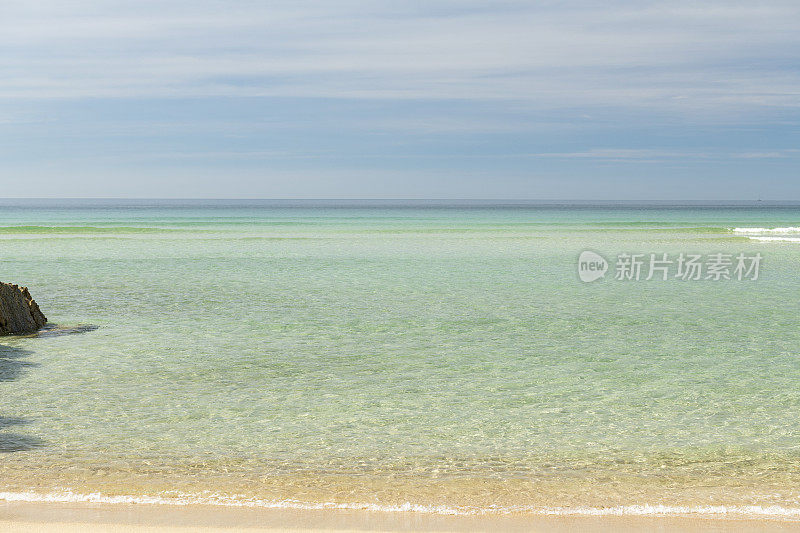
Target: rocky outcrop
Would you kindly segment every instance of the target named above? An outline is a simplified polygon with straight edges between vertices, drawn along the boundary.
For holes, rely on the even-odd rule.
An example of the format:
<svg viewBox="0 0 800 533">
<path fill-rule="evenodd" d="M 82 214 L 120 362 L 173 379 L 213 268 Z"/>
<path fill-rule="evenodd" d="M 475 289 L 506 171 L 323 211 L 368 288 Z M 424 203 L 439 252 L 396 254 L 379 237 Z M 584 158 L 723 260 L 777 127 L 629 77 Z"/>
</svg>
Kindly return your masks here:
<svg viewBox="0 0 800 533">
<path fill-rule="evenodd" d="M 15 284 L 5 283 L 0 282 L 0 335 L 33 333 L 45 325 L 47 320 L 30 294 L 27 287 L 21 287 Z"/>
</svg>

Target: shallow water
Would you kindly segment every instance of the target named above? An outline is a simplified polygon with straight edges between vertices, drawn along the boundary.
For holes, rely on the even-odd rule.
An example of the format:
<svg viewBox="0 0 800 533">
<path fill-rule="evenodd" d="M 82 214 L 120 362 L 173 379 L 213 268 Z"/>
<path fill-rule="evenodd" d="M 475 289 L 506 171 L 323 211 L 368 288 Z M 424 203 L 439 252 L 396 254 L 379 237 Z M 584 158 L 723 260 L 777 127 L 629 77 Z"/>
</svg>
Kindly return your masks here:
<svg viewBox="0 0 800 533">
<path fill-rule="evenodd" d="M 226 202 L 47 204 L 5 202 L 0 209 L 0 247 L 4 280 L 27 285 L 52 323 L 65 327 L 96 325 L 94 332 L 0 339 L 0 453 L 0 491 L 151 496 L 188 501 L 207 498 L 237 501 L 399 505 L 472 512 L 620 506 L 774 506 L 786 512 L 800 508 L 800 361 L 799 207 L 577 206 Z M 758 280 L 614 280 L 614 261 L 620 253 L 763 255 Z M 611 263 L 605 279 L 583 284 L 577 276 L 577 257 L 586 249 L 600 253 Z"/>
</svg>

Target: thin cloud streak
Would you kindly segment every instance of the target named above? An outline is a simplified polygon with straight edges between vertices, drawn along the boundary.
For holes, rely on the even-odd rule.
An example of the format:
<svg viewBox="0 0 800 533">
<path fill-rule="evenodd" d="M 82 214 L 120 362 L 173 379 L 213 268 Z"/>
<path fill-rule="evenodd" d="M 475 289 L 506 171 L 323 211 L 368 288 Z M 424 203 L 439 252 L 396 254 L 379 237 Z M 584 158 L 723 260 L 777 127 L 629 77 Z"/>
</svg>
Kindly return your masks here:
<svg viewBox="0 0 800 533">
<path fill-rule="evenodd" d="M 655 149 L 592 149 L 584 151 L 553 153 L 542 153 L 528 154 L 528 157 L 562 159 L 583 159 L 601 161 L 626 162 L 647 162 L 660 163 L 671 160 L 684 161 L 746 159 L 770 159 L 794 157 L 800 157 L 800 150 L 790 149 L 785 149 L 766 151 L 739 151 L 735 152 L 727 151 L 709 152 L 687 151 L 675 151 Z"/>
</svg>

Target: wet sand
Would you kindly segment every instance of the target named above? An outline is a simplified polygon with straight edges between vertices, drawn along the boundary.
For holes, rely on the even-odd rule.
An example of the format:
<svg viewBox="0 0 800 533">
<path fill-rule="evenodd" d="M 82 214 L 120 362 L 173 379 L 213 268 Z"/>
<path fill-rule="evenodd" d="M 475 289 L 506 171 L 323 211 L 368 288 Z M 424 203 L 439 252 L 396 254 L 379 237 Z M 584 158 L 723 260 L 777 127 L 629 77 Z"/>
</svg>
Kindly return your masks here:
<svg viewBox="0 0 800 533">
<path fill-rule="evenodd" d="M 430 515 L 409 512 L 395 513 L 360 511 L 333 511 L 241 509 L 210 506 L 187 506 L 31 503 L 24 502 L 0 503 L 0 532 L 38 533 L 61 532 L 66 533 L 92 531 L 122 533 L 143 533 L 226 532 L 238 530 L 275 532 L 279 531 L 394 532 L 475 532 L 482 531 L 527 532 L 632 532 L 636 531 L 687 532 L 751 532 L 800 531 L 800 521 L 783 520 L 706 518 L 690 516 L 648 517 L 570 517 L 504 516 L 461 517 Z"/>
</svg>

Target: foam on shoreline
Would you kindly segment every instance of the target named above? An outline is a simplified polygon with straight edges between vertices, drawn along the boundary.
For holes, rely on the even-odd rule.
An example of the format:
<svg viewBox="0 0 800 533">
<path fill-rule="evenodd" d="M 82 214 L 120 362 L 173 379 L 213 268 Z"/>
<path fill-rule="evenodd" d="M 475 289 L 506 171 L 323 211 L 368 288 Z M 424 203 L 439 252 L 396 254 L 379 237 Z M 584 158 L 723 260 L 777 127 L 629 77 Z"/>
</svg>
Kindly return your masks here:
<svg viewBox="0 0 800 533">
<path fill-rule="evenodd" d="M 305 502 L 294 500 L 282 500 L 278 501 L 231 497 L 211 494 L 203 496 L 177 493 L 163 496 L 115 496 L 98 493 L 82 494 L 66 491 L 41 494 L 32 492 L 0 492 L 0 501 L 34 503 L 82 503 L 120 505 L 140 504 L 145 505 L 189 506 L 195 505 L 269 509 L 312 510 L 341 510 L 401 513 L 407 512 L 453 516 L 504 515 L 624 517 L 673 517 L 690 516 L 708 518 L 779 518 L 800 519 L 800 507 L 748 505 L 733 506 L 717 505 L 680 506 L 654 504 L 646 504 L 603 507 L 546 507 L 520 506 L 481 508 L 421 505 L 408 502 L 400 505 L 384 505 L 368 503 Z"/>
</svg>

